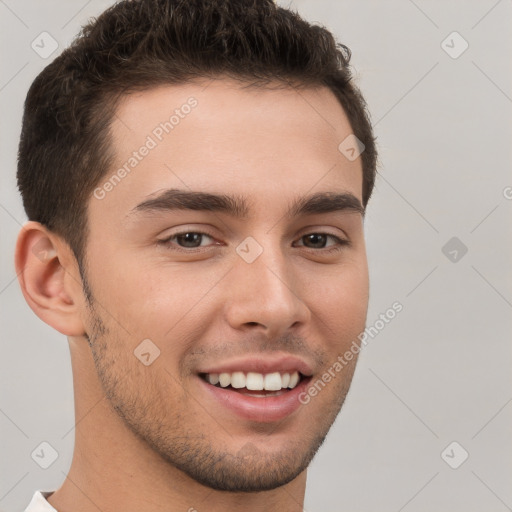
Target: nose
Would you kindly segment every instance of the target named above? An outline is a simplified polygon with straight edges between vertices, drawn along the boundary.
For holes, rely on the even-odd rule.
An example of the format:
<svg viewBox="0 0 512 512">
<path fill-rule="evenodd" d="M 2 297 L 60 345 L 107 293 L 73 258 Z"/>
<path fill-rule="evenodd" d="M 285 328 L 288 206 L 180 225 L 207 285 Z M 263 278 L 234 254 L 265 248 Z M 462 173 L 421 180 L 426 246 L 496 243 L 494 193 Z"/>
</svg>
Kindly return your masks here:
<svg viewBox="0 0 512 512">
<path fill-rule="evenodd" d="M 234 267 L 230 273 L 229 288 L 227 294 L 228 299 L 225 304 L 225 312 L 227 320 L 231 327 L 238 330 L 261 328 L 269 339 L 278 338 L 291 329 L 307 323 L 311 313 L 302 296 L 306 283 L 301 283 L 297 275 L 280 248 L 272 250 L 265 247 L 260 256 L 250 264 L 237 256 Z"/>
</svg>

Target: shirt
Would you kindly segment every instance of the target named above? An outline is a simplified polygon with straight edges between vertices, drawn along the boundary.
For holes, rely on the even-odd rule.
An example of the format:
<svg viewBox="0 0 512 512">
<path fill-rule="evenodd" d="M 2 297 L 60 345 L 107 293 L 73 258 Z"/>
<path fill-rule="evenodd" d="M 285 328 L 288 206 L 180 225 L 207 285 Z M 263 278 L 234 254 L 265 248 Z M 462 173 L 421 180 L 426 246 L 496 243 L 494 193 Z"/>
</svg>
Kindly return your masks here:
<svg viewBox="0 0 512 512">
<path fill-rule="evenodd" d="M 50 496 L 55 491 L 47 491 L 37 490 L 34 494 L 32 499 L 28 506 L 24 512 L 57 512 L 57 510 L 50 505 L 46 498 Z"/>
</svg>

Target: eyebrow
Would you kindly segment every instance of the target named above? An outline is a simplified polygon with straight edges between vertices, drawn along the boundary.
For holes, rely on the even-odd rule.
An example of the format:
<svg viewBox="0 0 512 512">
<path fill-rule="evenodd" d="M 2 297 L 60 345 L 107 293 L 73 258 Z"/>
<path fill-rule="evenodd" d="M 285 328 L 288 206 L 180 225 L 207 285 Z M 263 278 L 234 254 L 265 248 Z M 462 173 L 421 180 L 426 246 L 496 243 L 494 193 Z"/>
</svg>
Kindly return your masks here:
<svg viewBox="0 0 512 512">
<path fill-rule="evenodd" d="M 247 219 L 249 215 L 249 208 L 247 199 L 243 196 L 237 195 L 216 194 L 198 191 L 174 189 L 167 189 L 156 196 L 145 200 L 136 206 L 130 211 L 129 215 L 144 212 L 153 212 L 179 210 L 206 211 L 223 213 L 239 219 Z M 365 209 L 358 198 L 349 192 L 336 193 L 332 192 L 321 192 L 307 196 L 296 198 L 290 205 L 286 214 L 287 218 L 292 218 L 301 216 L 343 211 L 358 213 L 364 216 Z"/>
</svg>

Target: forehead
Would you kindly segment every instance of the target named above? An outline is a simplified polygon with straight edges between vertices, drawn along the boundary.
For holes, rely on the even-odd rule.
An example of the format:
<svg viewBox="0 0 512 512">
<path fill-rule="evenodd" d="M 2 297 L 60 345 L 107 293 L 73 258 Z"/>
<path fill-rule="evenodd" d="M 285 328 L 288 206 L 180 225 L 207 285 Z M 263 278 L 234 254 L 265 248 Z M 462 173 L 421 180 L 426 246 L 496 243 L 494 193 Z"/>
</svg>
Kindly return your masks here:
<svg viewBox="0 0 512 512">
<path fill-rule="evenodd" d="M 209 80 L 205 79 L 180 84 L 155 86 L 142 91 L 134 91 L 124 96 L 118 104 L 113 126 L 120 122 L 126 129 L 133 129 L 135 125 L 150 128 L 154 121 L 161 122 L 186 103 L 192 97 L 196 99 L 201 108 L 194 110 L 195 118 L 205 121 L 213 121 L 221 127 L 227 122 L 231 125 L 236 124 L 244 124 L 249 121 L 248 116 L 256 123 L 263 120 L 272 128 L 272 118 L 278 125 L 283 122 L 283 114 L 292 126 L 296 120 L 308 118 L 311 132 L 327 128 L 335 131 L 349 128 L 349 124 L 341 106 L 331 90 L 325 86 L 310 87 L 306 88 L 291 83 L 273 82 L 259 86 L 255 84 L 228 78 L 217 78 Z"/>
<path fill-rule="evenodd" d="M 337 148 L 351 133 L 350 124 L 339 102 L 328 88 L 250 87 L 234 80 L 223 79 L 211 81 L 159 87 L 125 96 L 119 104 L 111 126 L 115 164 L 99 184 L 100 188 L 122 168 L 121 179 L 114 179 L 102 207 L 129 209 L 146 197 L 166 188 L 201 190 L 216 193 L 229 191 L 247 197 L 263 199 L 275 203 L 303 193 L 329 190 L 350 192 L 360 199 L 362 192 L 362 174 L 361 159 L 349 160 Z"/>
</svg>

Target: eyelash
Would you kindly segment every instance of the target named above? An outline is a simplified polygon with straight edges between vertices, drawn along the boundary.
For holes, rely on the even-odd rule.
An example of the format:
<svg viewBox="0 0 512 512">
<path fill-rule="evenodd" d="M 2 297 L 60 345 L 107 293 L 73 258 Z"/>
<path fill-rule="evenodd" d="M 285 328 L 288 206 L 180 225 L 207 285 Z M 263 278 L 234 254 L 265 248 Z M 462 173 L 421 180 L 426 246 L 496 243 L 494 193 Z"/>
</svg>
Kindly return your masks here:
<svg viewBox="0 0 512 512">
<path fill-rule="evenodd" d="M 315 252 L 321 252 L 325 254 L 330 254 L 338 252 L 351 245 L 350 241 L 339 237 L 330 233 L 324 232 L 313 232 L 302 235 L 299 240 L 310 235 L 324 235 L 332 238 L 336 240 L 337 244 L 330 248 L 323 248 L 317 249 L 305 247 L 307 250 Z M 172 245 L 171 241 L 179 236 L 187 234 L 196 234 L 206 236 L 214 239 L 215 237 L 211 234 L 207 232 L 189 230 L 177 233 L 176 233 L 165 239 L 158 241 L 158 244 L 170 249 Z M 205 248 L 200 247 L 190 248 L 185 248 L 178 246 L 172 248 L 172 250 L 183 253 L 193 254 L 201 251 Z"/>
</svg>

